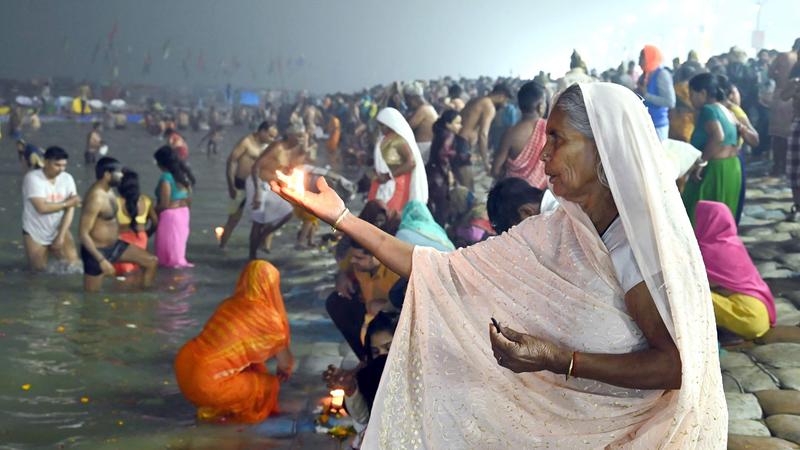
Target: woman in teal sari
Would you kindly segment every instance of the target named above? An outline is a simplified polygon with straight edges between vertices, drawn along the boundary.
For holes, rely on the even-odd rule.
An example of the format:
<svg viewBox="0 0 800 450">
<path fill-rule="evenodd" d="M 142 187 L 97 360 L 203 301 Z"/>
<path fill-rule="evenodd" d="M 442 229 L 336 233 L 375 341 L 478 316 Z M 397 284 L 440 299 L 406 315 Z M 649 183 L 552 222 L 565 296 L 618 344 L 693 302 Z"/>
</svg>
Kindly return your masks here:
<svg viewBox="0 0 800 450">
<path fill-rule="evenodd" d="M 689 83 L 691 101 L 698 114 L 691 140 L 691 144 L 703 153 L 686 185 L 682 198 L 692 223 L 694 223 L 696 205 L 700 200 L 714 201 L 726 204 L 734 216 L 739 206 L 739 197 L 742 181 L 742 169 L 738 155 L 738 139 L 737 122 L 734 116 L 721 102 L 726 98 L 717 74 L 703 73 L 692 78 Z"/>
<path fill-rule="evenodd" d="M 433 248 L 440 251 L 446 252 L 453 251 L 455 247 L 448 237 L 445 231 L 434 219 L 431 213 L 425 204 L 419 201 L 411 200 L 406 205 L 403 210 L 402 219 L 396 237 L 401 240 L 414 245 Z"/>
</svg>

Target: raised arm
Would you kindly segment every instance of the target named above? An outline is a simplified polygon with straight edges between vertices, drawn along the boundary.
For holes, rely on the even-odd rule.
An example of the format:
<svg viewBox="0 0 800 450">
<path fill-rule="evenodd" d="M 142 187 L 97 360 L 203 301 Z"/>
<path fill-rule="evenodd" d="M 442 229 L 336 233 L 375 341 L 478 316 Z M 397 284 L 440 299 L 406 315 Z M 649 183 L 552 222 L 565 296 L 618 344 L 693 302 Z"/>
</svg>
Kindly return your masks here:
<svg viewBox="0 0 800 450">
<path fill-rule="evenodd" d="M 291 203 L 301 206 L 327 223 L 333 225 L 341 218 L 337 228 L 360 244 L 377 258 L 392 271 L 406 278 L 410 275 L 412 268 L 412 255 L 414 246 L 399 240 L 369 223 L 360 219 L 351 213 L 345 213 L 346 209 L 344 202 L 333 189 L 328 186 L 324 177 L 320 177 L 317 182 L 318 194 L 307 191 L 301 194 L 288 188 L 286 184 L 280 181 L 271 181 L 272 190 Z"/>
</svg>

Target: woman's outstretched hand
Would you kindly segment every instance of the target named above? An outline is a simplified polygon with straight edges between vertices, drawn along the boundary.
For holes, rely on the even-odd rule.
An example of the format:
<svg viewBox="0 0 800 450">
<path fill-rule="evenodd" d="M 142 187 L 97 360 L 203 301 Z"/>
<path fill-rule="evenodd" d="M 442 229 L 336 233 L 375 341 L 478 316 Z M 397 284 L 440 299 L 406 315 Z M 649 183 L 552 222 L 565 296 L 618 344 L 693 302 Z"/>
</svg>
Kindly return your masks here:
<svg viewBox="0 0 800 450">
<path fill-rule="evenodd" d="M 535 372 L 546 370 L 556 373 L 566 373 L 568 367 L 571 354 L 562 348 L 551 342 L 537 337 L 515 331 L 508 327 L 499 325 L 499 333 L 496 325 L 489 323 L 490 339 L 493 353 L 499 365 L 516 373 Z"/>
<path fill-rule="evenodd" d="M 344 210 L 345 206 L 344 202 L 333 189 L 328 186 L 324 177 L 319 177 L 317 181 L 318 194 L 307 190 L 303 192 L 299 192 L 293 189 L 284 181 L 285 175 L 278 171 L 278 180 L 270 183 L 271 189 L 277 194 L 291 203 L 299 206 L 329 224 L 333 224 Z"/>
</svg>

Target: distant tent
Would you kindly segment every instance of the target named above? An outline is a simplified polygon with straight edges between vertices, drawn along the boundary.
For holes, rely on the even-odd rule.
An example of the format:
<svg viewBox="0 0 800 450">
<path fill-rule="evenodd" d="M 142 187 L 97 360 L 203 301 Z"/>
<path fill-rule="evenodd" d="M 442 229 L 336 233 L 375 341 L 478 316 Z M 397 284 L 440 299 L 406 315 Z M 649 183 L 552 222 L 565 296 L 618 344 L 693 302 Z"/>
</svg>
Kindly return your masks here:
<svg viewBox="0 0 800 450">
<path fill-rule="evenodd" d="M 245 106 L 252 106 L 257 107 L 260 103 L 260 97 L 258 93 L 253 91 L 240 91 L 239 98 L 239 104 Z"/>
</svg>

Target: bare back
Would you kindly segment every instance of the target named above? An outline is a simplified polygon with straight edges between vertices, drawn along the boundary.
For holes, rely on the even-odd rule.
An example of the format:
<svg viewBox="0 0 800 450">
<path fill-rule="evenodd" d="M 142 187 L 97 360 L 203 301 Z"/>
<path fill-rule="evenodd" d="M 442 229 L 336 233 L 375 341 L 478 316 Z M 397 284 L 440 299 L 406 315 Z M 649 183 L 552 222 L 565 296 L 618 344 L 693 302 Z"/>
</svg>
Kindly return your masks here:
<svg viewBox="0 0 800 450">
<path fill-rule="evenodd" d="M 269 182 L 277 179 L 275 174 L 278 170 L 282 171 L 290 167 L 292 160 L 292 155 L 294 148 L 289 148 L 285 141 L 276 141 L 269 146 L 258 159 L 256 170 L 261 181 Z"/>
<path fill-rule="evenodd" d="M 432 105 L 425 103 L 417 108 L 409 122 L 413 130 L 416 142 L 431 142 L 433 138 L 433 125 L 439 117 Z"/>
<path fill-rule="evenodd" d="M 467 103 L 461 113 L 463 125 L 459 135 L 468 141 L 471 145 L 475 145 L 482 131 L 481 126 L 484 121 L 484 117 L 489 114 L 490 110 L 494 111 L 494 106 L 491 100 L 487 97 L 480 97 L 471 100 Z"/>
</svg>

